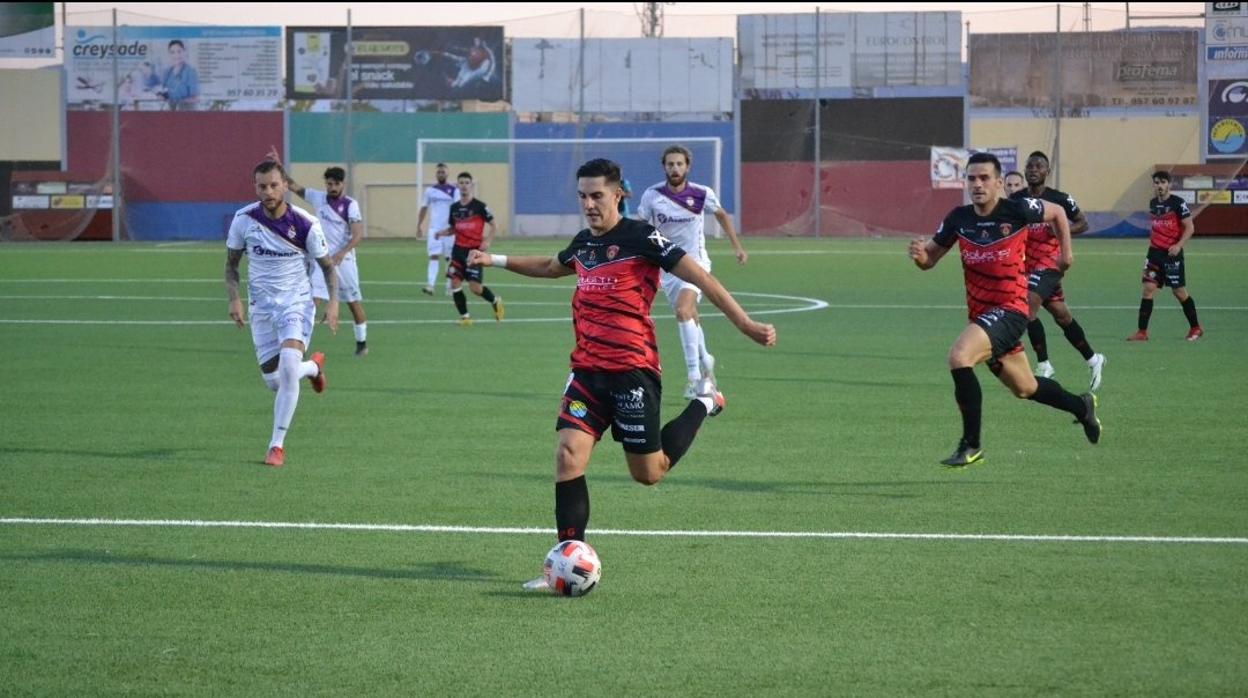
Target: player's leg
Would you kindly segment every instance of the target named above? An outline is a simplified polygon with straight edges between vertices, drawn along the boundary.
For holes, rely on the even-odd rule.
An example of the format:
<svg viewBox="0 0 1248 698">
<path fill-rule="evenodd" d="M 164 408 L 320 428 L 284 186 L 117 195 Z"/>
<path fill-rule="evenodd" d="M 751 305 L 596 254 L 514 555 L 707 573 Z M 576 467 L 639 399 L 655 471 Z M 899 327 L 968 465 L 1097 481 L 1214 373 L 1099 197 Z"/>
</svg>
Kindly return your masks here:
<svg viewBox="0 0 1248 698">
<path fill-rule="evenodd" d="M 452 255 L 448 268 L 447 274 L 451 296 L 455 307 L 460 317 L 460 326 L 466 326 L 471 325 L 471 318 L 468 311 L 466 297 L 463 291 L 463 285 L 467 266 L 466 264 L 467 250 L 456 247 Z"/>
<path fill-rule="evenodd" d="M 1036 375 L 1051 377 L 1055 372 L 1049 360 L 1046 337 L 1044 327 L 1038 315 L 1039 310 L 1043 302 L 1043 298 L 1036 290 L 1040 280 L 1041 271 L 1037 271 L 1028 276 L 1031 289 L 1028 294 L 1029 314 L 1029 321 L 1027 327 L 1027 332 L 1030 343 L 1036 356 L 1037 364 L 1035 371 Z"/>
<path fill-rule="evenodd" d="M 483 276 L 484 272 L 482 267 L 478 265 L 470 267 L 466 270 L 466 274 L 469 281 L 469 288 L 474 294 L 482 298 L 491 304 L 497 321 L 502 321 L 504 312 L 501 297 L 495 295 L 488 287 L 483 284 Z"/>
<path fill-rule="evenodd" d="M 700 292 L 697 288 L 668 273 L 661 281 L 666 296 L 676 318 L 686 372 L 687 381 L 683 394 L 684 399 L 693 399 L 697 396 L 702 376 L 700 347 L 702 340 L 701 330 L 697 321 L 696 305 Z"/>
<path fill-rule="evenodd" d="M 1185 267 L 1184 253 L 1180 252 L 1178 256 L 1168 260 L 1166 268 L 1166 280 L 1180 304 L 1189 323 L 1189 331 L 1186 336 L 1187 341 L 1195 341 L 1203 335 L 1203 330 L 1199 323 L 1195 301 L 1186 290 Z"/>
<path fill-rule="evenodd" d="M 273 449 L 278 449 L 277 460 L 282 460 L 285 437 L 289 429 L 298 402 L 301 378 L 311 378 L 316 393 L 324 390 L 323 354 L 313 354 L 312 360 L 303 361 L 304 351 L 311 337 L 314 310 L 310 302 L 290 307 L 276 315 L 276 332 L 281 342 L 276 369 L 278 381 L 274 407 L 274 425 L 270 445 L 270 457 L 274 456 Z"/>
<path fill-rule="evenodd" d="M 1105 356 L 1094 351 L 1086 337 L 1084 330 L 1070 312 L 1059 286 L 1057 292 L 1046 301 L 1045 307 L 1062 329 L 1067 340 L 1083 357 L 1090 371 L 1089 391 L 1095 392 L 1101 385 L 1104 365 L 1106 361 Z"/>
<path fill-rule="evenodd" d="M 442 244 L 440 250 L 441 255 L 444 263 L 449 271 L 454 247 L 454 236 L 442 238 Z M 451 280 L 448 276 L 445 283 L 445 295 L 451 295 Z"/>
<path fill-rule="evenodd" d="M 993 371 L 1001 382 L 1008 387 L 1015 396 L 1021 399 L 1029 399 L 1069 413 L 1083 426 L 1088 440 L 1095 444 L 1100 440 L 1101 424 L 1095 413 L 1096 401 L 1094 394 L 1076 395 L 1065 390 L 1058 382 L 1051 379 L 1035 376 L 1029 371 L 1026 359 L 1018 352 L 997 356 L 993 364 Z"/>
<path fill-rule="evenodd" d="M 980 385 L 974 373 L 974 366 L 991 357 L 992 345 L 985 327 L 972 323 L 967 325 L 951 347 L 947 357 L 954 385 L 954 397 L 961 413 L 963 430 L 958 446 L 950 457 L 942 460 L 943 465 L 962 466 L 981 460 L 983 453 L 981 448 L 982 394 Z"/>
<path fill-rule="evenodd" d="M 434 286 L 438 278 L 439 264 L 439 260 L 444 256 L 442 251 L 443 245 L 443 240 L 435 237 L 431 230 L 426 239 L 426 245 L 428 257 L 426 277 L 426 283 L 421 292 L 427 295 L 433 295 Z"/>
<path fill-rule="evenodd" d="M 367 318 L 362 303 L 362 293 L 359 278 L 358 266 L 353 252 L 347 256 L 337 268 L 337 272 L 339 283 L 339 301 L 346 302 L 352 315 L 354 336 L 356 343 L 355 355 L 360 357 L 367 355 Z"/>
<path fill-rule="evenodd" d="M 1142 279 L 1142 294 L 1138 316 L 1137 332 L 1128 337 L 1128 341 L 1148 341 L 1148 327 L 1153 309 L 1154 296 L 1159 286 L 1164 281 L 1164 271 L 1162 262 L 1158 258 L 1155 252 L 1151 248 L 1145 261 Z"/>
<path fill-rule="evenodd" d="M 589 514 L 589 496 L 584 474 L 593 448 L 613 418 L 608 374 L 575 371 L 568 377 L 556 423 L 558 442 L 555 454 L 555 516 L 559 540 L 584 540 Z"/>
</svg>

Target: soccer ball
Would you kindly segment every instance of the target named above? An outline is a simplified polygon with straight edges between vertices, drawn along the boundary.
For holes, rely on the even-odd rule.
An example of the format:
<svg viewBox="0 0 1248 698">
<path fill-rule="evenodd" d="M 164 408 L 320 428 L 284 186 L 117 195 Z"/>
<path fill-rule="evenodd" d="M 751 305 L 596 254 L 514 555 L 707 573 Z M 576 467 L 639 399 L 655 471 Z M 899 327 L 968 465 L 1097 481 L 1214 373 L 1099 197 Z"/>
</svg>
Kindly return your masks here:
<svg viewBox="0 0 1248 698">
<path fill-rule="evenodd" d="M 601 577 L 601 563 L 595 550 L 586 543 L 578 540 L 568 540 L 558 543 L 547 555 L 544 562 L 544 576 L 552 592 L 561 595 L 577 597 L 586 595 L 595 588 Z"/>
</svg>

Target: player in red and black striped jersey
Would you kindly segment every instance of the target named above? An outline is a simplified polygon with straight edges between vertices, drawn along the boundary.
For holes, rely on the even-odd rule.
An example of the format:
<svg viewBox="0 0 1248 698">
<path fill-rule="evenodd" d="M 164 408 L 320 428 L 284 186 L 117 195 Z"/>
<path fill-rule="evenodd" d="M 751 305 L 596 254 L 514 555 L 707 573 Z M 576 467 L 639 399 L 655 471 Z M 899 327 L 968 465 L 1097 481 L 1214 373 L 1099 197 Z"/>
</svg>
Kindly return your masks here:
<svg viewBox="0 0 1248 698">
<path fill-rule="evenodd" d="M 1060 246 L 1056 231 L 1047 222 L 1029 225 L 1026 249 L 1026 268 L 1029 286 L 1029 314 L 1028 335 L 1038 362 L 1036 374 L 1049 379 L 1056 373 L 1049 360 L 1044 327 L 1038 316 L 1040 306 L 1046 308 L 1061 328 L 1066 338 L 1082 355 L 1090 370 L 1090 391 L 1094 392 L 1100 387 L 1105 359 L 1104 355 L 1094 352 L 1081 326 L 1073 317 L 1065 301 L 1061 283 L 1064 273 L 1058 269 Z M 1025 166 L 1027 189 L 1010 194 L 1011 199 L 1033 198 L 1051 202 L 1061 207 L 1066 215 L 1072 236 L 1085 232 L 1089 226 L 1086 218 L 1070 194 L 1045 186 L 1051 167 L 1047 156 L 1042 151 L 1034 151 L 1029 155 Z"/>
<path fill-rule="evenodd" d="M 554 257 L 489 255 L 475 250 L 468 259 L 471 264 L 501 266 L 525 276 L 544 278 L 578 275 L 572 305 L 576 344 L 571 356 L 572 373 L 565 390 L 556 427 L 559 441 L 556 456 L 555 512 L 559 538 L 583 540 L 589 516 L 589 497 L 584 475 L 592 449 L 608 427 L 623 447 L 631 476 L 647 486 L 659 482 L 689 448 L 702 420 L 723 410 L 723 398 L 709 378 L 683 412 L 660 430 L 659 409 L 661 394 L 659 355 L 650 312 L 662 269 L 694 285 L 746 336 L 764 346 L 775 345 L 775 327 L 752 320 L 719 281 L 649 224 L 619 216 L 621 172 L 617 163 L 595 158 L 577 170 L 578 197 L 589 227 L 576 235 L 567 248 Z"/>
<path fill-rule="evenodd" d="M 1171 179 L 1168 172 L 1158 170 L 1152 178 L 1157 196 L 1148 202 L 1151 222 L 1150 242 L 1144 266 L 1142 298 L 1139 311 L 1137 332 L 1129 337 L 1127 341 L 1147 341 L 1147 330 L 1153 307 L 1153 297 L 1159 286 L 1164 284 L 1170 287 L 1181 305 L 1189 324 L 1187 341 L 1195 341 L 1204 334 L 1198 320 L 1195 302 L 1186 290 L 1184 247 L 1194 234 L 1194 225 L 1190 210 L 1184 200 L 1170 193 Z"/>
<path fill-rule="evenodd" d="M 460 317 L 460 326 L 469 326 L 472 322 L 467 306 L 466 297 L 462 290 L 462 281 L 467 280 L 471 291 L 491 304 L 497 322 L 504 318 L 504 308 L 501 297 L 497 297 L 489 288 L 483 285 L 483 273 L 480 265 L 469 264 L 468 257 L 471 250 L 487 251 L 495 232 L 494 218 L 485 203 L 473 197 L 473 180 L 470 172 L 461 172 L 457 177 L 460 198 L 451 204 L 449 211 L 449 220 L 444 223 L 445 227 L 434 234 L 437 239 L 453 235 L 454 239 L 447 275 L 450 280 L 453 300 Z"/>
<path fill-rule="evenodd" d="M 1088 440 L 1097 444 L 1102 429 L 1095 413 L 1096 400 L 1094 394 L 1073 395 L 1051 379 L 1033 376 L 1019 342 L 1028 321 L 1028 289 L 1024 266 L 1027 225 L 1043 222 L 1055 225 L 1060 241 L 1059 268 L 1068 268 L 1073 260 L 1066 216 L 1061 207 L 1036 199 L 1009 200 L 1002 197 L 1004 185 L 999 161 L 993 154 L 980 152 L 970 156 L 966 176 L 973 204 L 953 209 L 932 239 L 917 238 L 910 243 L 909 255 L 920 270 L 932 269 L 956 242 L 962 259 L 970 321 L 949 351 L 949 363 L 955 387 L 955 398 L 962 413 L 963 435 L 955 452 L 941 463 L 955 467 L 966 466 L 983 458 L 980 440 L 982 393 L 972 367 L 987 360 L 992 371 L 1017 397 L 1033 400 L 1071 413 L 1083 426 Z"/>
</svg>

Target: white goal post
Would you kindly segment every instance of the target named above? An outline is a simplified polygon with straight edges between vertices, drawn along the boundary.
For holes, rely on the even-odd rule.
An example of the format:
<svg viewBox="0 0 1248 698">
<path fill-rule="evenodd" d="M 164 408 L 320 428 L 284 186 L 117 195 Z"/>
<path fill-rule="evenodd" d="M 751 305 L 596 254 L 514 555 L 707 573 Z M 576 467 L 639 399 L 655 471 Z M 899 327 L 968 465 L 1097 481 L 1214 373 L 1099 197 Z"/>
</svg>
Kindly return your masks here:
<svg viewBox="0 0 1248 698">
<path fill-rule="evenodd" d="M 710 186 L 723 200 L 723 140 L 718 137 L 591 138 L 418 138 L 416 146 L 416 188 L 419 198 L 433 182 L 434 165 L 444 161 L 448 166 L 448 184 L 454 185 L 460 171 L 473 174 L 477 196 L 488 204 L 499 221 L 501 235 L 570 237 L 584 227 L 575 193 L 575 169 L 589 159 L 604 157 L 618 162 L 633 191 L 628 206 L 633 213 L 644 189 L 663 180 L 664 175 L 659 156 L 668 145 L 683 145 L 694 154 L 690 180 Z M 714 216 L 707 216 L 706 235 L 717 237 L 722 234 Z"/>
</svg>

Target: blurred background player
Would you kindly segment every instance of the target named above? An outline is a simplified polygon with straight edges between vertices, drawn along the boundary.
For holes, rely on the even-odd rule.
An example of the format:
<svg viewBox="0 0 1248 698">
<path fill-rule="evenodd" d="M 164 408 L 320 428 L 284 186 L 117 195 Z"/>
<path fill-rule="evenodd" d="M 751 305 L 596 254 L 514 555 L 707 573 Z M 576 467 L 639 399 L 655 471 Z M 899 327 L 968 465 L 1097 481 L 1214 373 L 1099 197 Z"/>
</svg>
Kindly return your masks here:
<svg viewBox="0 0 1248 698">
<path fill-rule="evenodd" d="M 329 167 L 324 172 L 325 191 L 306 188 L 288 177 L 287 182 L 289 190 L 307 201 L 313 208 L 330 249 L 330 260 L 335 270 L 338 283 L 338 300 L 346 302 L 353 316 L 353 326 L 356 345 L 355 356 L 367 356 L 367 319 L 362 303 L 362 294 L 355 251 L 363 236 L 362 215 L 357 201 L 345 195 L 345 170 L 340 167 Z M 325 278 L 319 267 L 313 266 L 311 272 L 312 295 L 317 308 L 330 297 Z M 271 148 L 268 158 L 281 164 L 276 148 Z"/>
<path fill-rule="evenodd" d="M 1095 414 L 1096 398 L 1092 393 L 1077 396 L 1063 389 L 1055 380 L 1032 375 L 1019 342 L 1028 324 L 1027 278 L 1024 272 L 1026 225 L 1043 222 L 1055 225 L 1060 245 L 1059 267 L 1065 269 L 1073 262 L 1067 218 L 1061 207 L 1035 199 L 1002 199 L 1004 184 L 997 156 L 983 152 L 972 155 L 968 162 L 966 177 L 972 204 L 953 209 L 932 239 L 917 238 L 910 243 L 908 253 L 920 270 L 932 269 L 956 242 L 959 246 L 970 320 L 949 351 L 948 357 L 964 432 L 954 453 L 940 463 L 953 467 L 963 467 L 984 458 L 981 446 L 982 393 L 973 368 L 986 360 L 992 373 L 1019 398 L 1033 400 L 1071 414 L 1083 425 L 1086 437 L 1094 444 L 1100 440 L 1101 425 Z"/>
<path fill-rule="evenodd" d="M 469 251 L 474 250 L 487 251 L 496 230 L 493 216 L 486 204 L 473 196 L 473 180 L 470 172 L 462 172 L 456 177 L 460 196 L 449 208 L 449 226 L 434 233 L 437 238 L 453 237 L 454 241 L 448 273 L 451 280 L 451 291 L 455 306 L 460 315 L 460 326 L 472 325 L 462 287 L 463 280 L 468 280 L 469 289 L 492 305 L 496 320 L 501 321 L 504 316 L 504 308 L 501 298 L 494 295 L 490 289 L 482 284 L 483 272 L 480 265 L 468 263 Z"/>
<path fill-rule="evenodd" d="M 739 240 L 730 218 L 722 208 L 716 194 L 711 188 L 687 180 L 691 165 L 691 152 L 683 146 L 671 145 L 662 152 L 661 161 L 665 174 L 665 181 L 649 187 L 643 194 L 637 206 L 637 217 L 649 223 L 682 249 L 705 271 L 711 271 L 711 262 L 707 253 L 704 229 L 704 213 L 713 213 L 728 237 L 739 264 L 746 264 L 748 257 Z M 683 396 L 690 400 L 697 394 L 699 381 L 706 379 L 714 381 L 715 358 L 708 352 L 696 305 L 701 298 L 702 290 L 685 280 L 664 270 L 660 275 L 660 283 L 676 318 L 685 362 L 687 381 Z"/>
<path fill-rule="evenodd" d="M 325 390 L 324 355 L 317 351 L 308 362 L 302 359 L 311 337 L 315 310 L 311 295 L 308 260 L 314 260 L 329 282 L 329 299 L 325 320 L 334 334 L 338 326 L 337 276 L 333 272 L 328 245 L 316 218 L 286 203 L 286 175 L 279 162 L 267 160 L 254 167 L 253 175 L 258 201 L 237 211 L 228 232 L 225 277 L 230 316 L 240 329 L 246 322 L 239 293 L 239 264 L 244 254 L 248 255 L 248 289 L 251 329 L 255 351 L 265 385 L 275 393 L 273 432 L 264 463 L 271 466 L 284 465 L 284 441 L 298 403 L 300 379 L 308 377 L 317 393 Z"/>
<path fill-rule="evenodd" d="M 1026 249 L 1026 268 L 1029 286 L 1029 313 L 1028 336 L 1037 358 L 1036 374 L 1046 378 L 1054 377 L 1055 371 L 1049 359 L 1044 327 L 1037 315 L 1042 304 L 1062 329 L 1065 337 L 1082 355 L 1090 371 L 1090 391 L 1099 390 L 1106 358 L 1092 349 L 1081 326 L 1073 317 L 1064 301 L 1064 292 L 1061 284 L 1063 273 L 1058 267 L 1059 244 L 1054 229 L 1046 223 L 1029 225 Z M 1032 198 L 1050 202 L 1061 207 L 1066 214 L 1071 236 L 1081 234 L 1089 228 L 1086 217 L 1070 194 L 1045 186 L 1050 170 L 1049 160 L 1043 152 L 1035 151 L 1029 155 L 1025 167 L 1028 189 L 1010 195 L 1012 199 Z"/>
<path fill-rule="evenodd" d="M 632 213 L 629 201 L 633 195 L 631 184 L 628 179 L 622 179 L 620 183 L 621 196 L 618 208 L 621 217 L 631 217 Z"/>
<path fill-rule="evenodd" d="M 572 371 L 565 389 L 556 428 L 558 434 L 555 483 L 555 515 L 559 540 L 584 540 L 590 510 L 585 471 L 594 446 L 609 427 L 615 440 L 621 442 L 632 478 L 650 486 L 660 481 L 689 449 L 703 420 L 723 410 L 723 397 L 709 380 L 681 414 L 660 429 L 661 381 L 659 355 L 650 313 L 660 268 L 705 290 L 709 299 L 744 335 L 764 346 L 775 345 L 775 327 L 752 320 L 719 282 L 686 252 L 648 224 L 619 216 L 620 168 L 611 160 L 597 159 L 585 163 L 576 173 L 578 196 L 587 225 L 558 256 L 509 257 L 473 251 L 468 262 L 502 267 L 526 276 L 551 279 L 576 273 L 578 279 L 572 302 L 576 346 L 571 356 Z M 545 588 L 545 579 L 539 578 L 524 585 L 530 589 Z"/>
<path fill-rule="evenodd" d="M 418 214 L 417 233 L 418 239 L 425 237 L 429 261 L 427 267 L 427 282 L 421 291 L 427 295 L 433 295 L 434 285 L 438 277 L 440 259 L 445 260 L 449 267 L 450 257 L 454 241 L 452 237 L 438 238 L 434 233 L 450 226 L 449 213 L 450 207 L 457 197 L 456 186 L 447 182 L 448 168 L 445 163 L 438 163 L 435 171 L 436 183 L 428 187 L 422 195 L 422 205 Z M 427 229 L 422 226 L 428 214 L 431 223 Z M 450 286 L 448 277 L 447 286 L 448 294 Z"/>
<path fill-rule="evenodd" d="M 1007 196 L 1022 190 L 1027 186 L 1023 176 L 1020 172 L 1012 170 L 1004 175 L 1004 186 Z"/>
<path fill-rule="evenodd" d="M 1194 225 L 1189 208 L 1184 200 L 1170 193 L 1171 179 L 1168 172 L 1160 171 L 1152 176 L 1156 196 L 1148 202 L 1151 221 L 1150 241 L 1144 267 L 1142 298 L 1140 304 L 1137 332 L 1128 337 L 1128 341 L 1147 341 L 1154 294 L 1162 283 L 1171 288 L 1181 305 L 1190 327 L 1185 339 L 1196 342 L 1204 333 L 1198 320 L 1195 302 L 1185 288 L 1184 246 L 1194 233 Z"/>
</svg>

